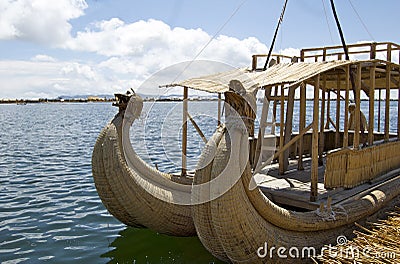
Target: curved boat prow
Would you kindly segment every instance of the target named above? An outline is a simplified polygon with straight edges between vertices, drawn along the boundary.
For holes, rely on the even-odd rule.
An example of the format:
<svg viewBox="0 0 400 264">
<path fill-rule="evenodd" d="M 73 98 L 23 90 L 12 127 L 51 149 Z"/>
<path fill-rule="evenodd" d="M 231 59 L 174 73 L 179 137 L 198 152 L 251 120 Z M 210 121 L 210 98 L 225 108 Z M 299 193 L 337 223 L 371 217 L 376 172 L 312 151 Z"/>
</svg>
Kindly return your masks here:
<svg viewBox="0 0 400 264">
<path fill-rule="evenodd" d="M 94 147 L 92 159 L 92 168 L 95 185 L 101 200 L 109 212 L 122 222 L 132 227 L 148 227 L 160 233 L 178 236 L 192 236 L 196 234 L 192 219 L 190 206 L 173 202 L 174 197 L 178 195 L 190 197 L 191 186 L 172 181 L 172 175 L 161 172 L 151 167 L 140 158 L 130 145 L 129 134 L 129 129 L 134 120 L 138 118 L 142 109 L 143 101 L 139 95 L 132 94 L 130 95 L 116 95 L 119 100 L 118 104 L 119 112 L 114 118 L 101 132 Z"/>
<path fill-rule="evenodd" d="M 354 222 L 362 222 L 369 217 L 374 217 L 386 206 L 393 207 L 396 197 L 400 198 L 400 176 L 394 177 L 373 188 L 368 189 L 361 193 L 357 199 L 350 199 L 340 204 L 324 207 L 322 211 L 318 209 L 306 211 L 285 208 L 267 197 L 258 185 L 253 189 L 249 188 L 253 175 L 249 160 L 243 163 L 243 156 L 236 154 L 241 153 L 248 157 L 249 131 L 229 122 L 237 122 L 237 116 L 230 118 L 226 116 L 226 130 L 216 148 L 212 164 L 196 171 L 194 183 L 210 182 L 222 176 L 225 170 L 234 164 L 240 164 L 241 169 L 231 170 L 230 177 L 238 180 L 220 196 L 213 198 L 211 190 L 192 189 L 192 197 L 209 195 L 208 203 L 193 205 L 192 209 L 194 221 L 198 235 L 202 243 L 213 255 L 222 260 L 235 263 L 263 263 L 267 262 L 280 263 L 300 263 L 319 254 L 324 245 L 335 245 L 341 236 L 350 237 L 355 227 Z M 226 102 L 233 99 L 235 103 L 229 103 L 243 120 L 242 124 L 251 119 L 248 113 L 243 111 L 246 100 L 245 95 L 237 93 L 225 94 Z"/>
</svg>

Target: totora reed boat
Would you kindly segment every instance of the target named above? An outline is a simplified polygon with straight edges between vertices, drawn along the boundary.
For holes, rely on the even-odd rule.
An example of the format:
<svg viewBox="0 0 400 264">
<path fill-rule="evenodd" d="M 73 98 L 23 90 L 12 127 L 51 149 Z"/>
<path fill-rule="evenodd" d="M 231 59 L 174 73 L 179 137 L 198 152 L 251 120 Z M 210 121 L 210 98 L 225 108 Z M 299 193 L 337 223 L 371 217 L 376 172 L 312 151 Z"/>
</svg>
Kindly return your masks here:
<svg viewBox="0 0 400 264">
<path fill-rule="evenodd" d="M 129 128 L 141 113 L 143 101 L 136 93 L 116 95 L 119 112 L 100 134 L 94 147 L 92 163 L 95 184 L 100 197 L 109 212 L 128 226 L 147 227 L 162 233 L 179 236 L 197 235 L 208 250 L 221 260 L 237 263 L 301 261 L 318 253 L 323 245 L 336 243 L 338 235 L 351 236 L 355 222 L 362 222 L 394 206 L 400 199 L 400 115 L 399 100 L 400 82 L 399 45 L 387 42 L 347 45 L 348 53 L 360 59 L 345 60 L 339 46 L 303 49 L 297 58 L 274 54 L 274 62 L 265 71 L 257 66 L 266 55 L 253 55 L 252 68 L 242 68 L 165 85 L 184 87 L 182 153 L 186 153 L 187 123 L 190 117 L 187 111 L 188 88 L 219 94 L 218 121 L 220 125 L 203 150 L 193 176 L 186 172 L 186 156 L 182 158 L 182 173 L 178 175 L 163 173 L 144 162 L 133 149 L 129 137 Z M 257 94 L 263 93 L 261 115 L 257 115 Z M 222 101 L 224 101 L 224 121 L 222 117 Z M 386 60 L 376 59 L 383 54 Z"/>
</svg>

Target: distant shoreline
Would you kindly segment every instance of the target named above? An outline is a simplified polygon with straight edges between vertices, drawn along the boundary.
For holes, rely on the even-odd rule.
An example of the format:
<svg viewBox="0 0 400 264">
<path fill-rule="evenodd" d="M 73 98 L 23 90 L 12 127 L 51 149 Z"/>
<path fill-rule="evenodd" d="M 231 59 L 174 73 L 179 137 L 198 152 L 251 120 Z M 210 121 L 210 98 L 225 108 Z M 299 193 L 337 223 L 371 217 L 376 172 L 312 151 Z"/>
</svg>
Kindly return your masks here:
<svg viewBox="0 0 400 264">
<path fill-rule="evenodd" d="M 89 98 L 85 99 L 81 98 L 74 98 L 62 99 L 56 98 L 58 99 L 0 99 L 0 104 L 12 104 L 23 105 L 27 104 L 48 103 L 86 103 L 91 102 L 95 103 L 100 102 L 112 102 L 110 103 L 116 102 L 115 98 Z M 154 98 L 144 98 L 144 101 L 163 102 L 171 102 L 182 101 L 182 98 Z M 189 101 L 216 101 L 219 99 L 213 98 L 189 98 Z M 312 98 L 307 98 L 306 101 L 312 101 Z M 398 99 L 390 99 L 390 101 L 398 101 Z M 367 99 L 361 99 L 361 101 L 370 101 Z M 299 101 L 299 98 L 295 98 L 295 101 Z M 260 98 L 257 102 L 262 102 Z M 331 101 L 336 101 L 336 99 L 331 99 Z M 376 99 L 375 99 L 375 101 L 380 101 Z M 385 99 L 380 100 L 385 101 Z"/>
<path fill-rule="evenodd" d="M 100 98 L 90 99 L 92 98 L 85 99 L 80 98 L 76 99 L 0 99 L 0 104 L 12 104 L 23 105 L 27 104 L 50 103 L 89 103 L 110 102 L 112 103 L 117 101 L 113 98 Z M 169 102 L 182 101 L 182 99 L 180 98 L 144 98 L 144 101 L 165 102 Z M 210 98 L 189 98 L 189 101 L 215 101 L 218 99 Z"/>
</svg>

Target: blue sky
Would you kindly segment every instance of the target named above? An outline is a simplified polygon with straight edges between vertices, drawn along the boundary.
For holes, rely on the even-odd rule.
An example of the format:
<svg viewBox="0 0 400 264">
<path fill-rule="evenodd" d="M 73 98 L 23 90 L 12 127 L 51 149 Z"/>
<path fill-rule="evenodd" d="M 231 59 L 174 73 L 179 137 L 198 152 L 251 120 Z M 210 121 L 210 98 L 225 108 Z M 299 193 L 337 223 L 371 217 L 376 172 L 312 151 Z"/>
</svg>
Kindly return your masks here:
<svg viewBox="0 0 400 264">
<path fill-rule="evenodd" d="M 222 62 L 237 67 L 250 65 L 251 53 L 267 53 L 284 1 L 272 0 L 266 1 L 246 0 L 207 0 L 199 1 L 177 0 L 150 0 L 144 1 L 112 0 L 1 0 L 0 8 L 0 98 L 26 98 L 55 97 L 59 95 L 92 94 L 110 94 L 123 91 L 130 87 L 137 88 L 154 73 L 173 64 L 192 60 L 212 37 L 218 32 L 215 38 L 201 54 L 198 58 Z M 284 20 L 275 45 L 275 52 L 294 54 L 304 47 L 338 45 L 340 41 L 328 0 L 289 0 Z M 400 43 L 398 12 L 400 5 L 399 0 L 335 0 L 336 6 L 346 39 L 348 44 L 363 41 L 389 41 Z M 155 91 L 142 90 L 143 93 L 154 93 Z"/>
</svg>

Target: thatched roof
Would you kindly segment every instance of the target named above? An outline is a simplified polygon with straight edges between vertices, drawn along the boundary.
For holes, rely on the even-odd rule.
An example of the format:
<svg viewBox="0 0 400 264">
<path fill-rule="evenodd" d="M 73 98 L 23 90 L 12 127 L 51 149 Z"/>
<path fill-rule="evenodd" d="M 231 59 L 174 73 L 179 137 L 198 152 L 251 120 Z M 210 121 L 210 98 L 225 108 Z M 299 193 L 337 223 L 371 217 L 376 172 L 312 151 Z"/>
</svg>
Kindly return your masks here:
<svg viewBox="0 0 400 264">
<path fill-rule="evenodd" d="M 368 60 L 364 61 L 341 61 L 309 62 L 287 63 L 276 64 L 265 71 L 252 71 L 247 68 L 241 68 L 215 74 L 188 79 L 183 81 L 166 85 L 162 87 L 172 87 L 179 86 L 212 93 L 222 93 L 229 90 L 229 80 L 240 80 L 247 91 L 252 92 L 258 89 L 270 86 L 281 85 L 287 86 L 300 84 L 301 82 L 305 82 L 309 84 L 313 84 L 312 78 L 317 75 L 325 73 L 327 89 L 335 88 L 340 80 L 341 89 L 345 88 L 345 66 L 361 63 L 363 70 L 363 79 L 368 77 L 364 73 L 369 75 L 369 68 L 374 62 L 383 69 L 376 75 L 376 88 L 383 87 L 385 83 L 385 61 L 375 60 Z M 392 88 L 396 88 L 396 85 L 392 82 Z"/>
<path fill-rule="evenodd" d="M 352 63 L 351 61 L 335 61 L 333 62 L 319 62 L 311 63 L 307 62 L 293 63 L 287 63 L 277 64 L 269 68 L 265 71 L 251 71 L 247 68 L 241 68 L 215 74 L 195 78 L 191 78 L 180 82 L 167 85 L 167 87 L 180 86 L 213 93 L 222 93 L 229 90 L 229 80 L 237 80 L 241 81 L 246 90 L 251 92 L 261 87 L 284 84 L 292 84 L 299 83 L 318 74 L 332 69 Z"/>
</svg>

